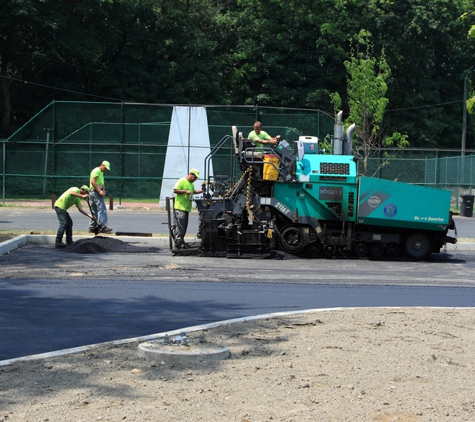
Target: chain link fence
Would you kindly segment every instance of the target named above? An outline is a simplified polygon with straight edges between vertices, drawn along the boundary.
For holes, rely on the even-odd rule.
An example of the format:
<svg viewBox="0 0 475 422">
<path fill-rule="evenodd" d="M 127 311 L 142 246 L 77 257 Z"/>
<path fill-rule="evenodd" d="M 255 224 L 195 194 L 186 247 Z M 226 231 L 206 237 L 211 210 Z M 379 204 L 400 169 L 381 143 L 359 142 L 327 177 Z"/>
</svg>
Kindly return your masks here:
<svg viewBox="0 0 475 422">
<path fill-rule="evenodd" d="M 171 192 L 161 192 L 164 165 L 167 153 L 172 115 L 175 106 L 127 103 L 53 102 L 43 109 L 26 124 L 2 143 L 3 151 L 2 184 L 3 199 L 46 198 L 60 194 L 69 187 L 88 184 L 90 170 L 106 159 L 111 163 L 112 171 L 106 177 L 107 191 L 116 198 L 139 200 L 152 200 L 171 195 Z M 474 181 L 473 168 L 475 151 L 468 151 L 463 157 L 458 150 L 433 150 L 407 149 L 399 152 L 387 150 L 376 151 L 368 160 L 368 175 L 391 180 L 452 190 L 454 205 L 458 207 L 459 195 L 472 191 Z M 211 148 L 227 135 L 231 135 L 231 127 L 236 124 L 245 137 L 252 130 L 254 121 L 258 120 L 262 122 L 266 131 L 273 135 L 279 134 L 292 145 L 302 135 L 318 136 L 321 141 L 333 136 L 334 117 L 319 110 L 291 109 L 250 106 L 204 106 L 206 110 L 210 143 Z M 214 174 L 228 174 L 229 160 L 233 155 L 231 142 L 212 160 Z M 384 165 L 384 152 L 395 156 Z M 193 155 L 192 146 L 188 154 Z M 194 134 L 188 133 L 188 140 Z M 176 178 L 183 177 L 177 173 Z"/>
<path fill-rule="evenodd" d="M 107 174 L 107 190 L 116 197 L 134 199 L 148 199 L 159 198 L 163 171 L 168 145 L 173 105 L 113 103 L 52 102 L 3 143 L 3 198 L 44 198 L 60 194 L 69 187 L 88 183 L 89 172 L 104 160 L 111 162 L 112 171 Z M 322 138 L 333 133 L 333 118 L 317 110 L 292 110 L 256 107 L 206 107 L 211 148 L 227 135 L 231 134 L 231 126 L 236 124 L 245 135 L 252 130 L 255 119 L 262 121 L 267 132 L 280 135 L 291 142 L 303 134 L 314 134 Z M 225 173 L 229 160 L 222 159 L 225 153 L 231 154 L 231 142 L 213 161 L 214 174 Z M 183 176 L 177 173 L 176 178 Z"/>
<path fill-rule="evenodd" d="M 368 175 L 380 178 L 452 191 L 452 204 L 454 208 L 459 208 L 460 202 L 460 195 L 471 194 L 475 186 L 475 176 L 474 172 L 475 158 L 475 151 L 468 151 L 462 156 L 459 150 L 415 149 L 409 149 L 402 151 L 397 151 L 389 149 L 382 149 L 368 159 Z M 397 157 L 388 159 L 385 166 L 384 153 Z"/>
</svg>

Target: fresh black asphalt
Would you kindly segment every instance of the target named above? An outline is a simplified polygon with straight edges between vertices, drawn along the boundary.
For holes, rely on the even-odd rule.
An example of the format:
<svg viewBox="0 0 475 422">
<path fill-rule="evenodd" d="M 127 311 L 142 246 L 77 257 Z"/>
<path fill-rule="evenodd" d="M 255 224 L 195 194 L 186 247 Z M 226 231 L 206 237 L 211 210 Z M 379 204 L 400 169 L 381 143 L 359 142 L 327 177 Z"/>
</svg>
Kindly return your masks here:
<svg viewBox="0 0 475 422">
<path fill-rule="evenodd" d="M 41 353 L 108 341 L 149 335 L 212 322 L 267 313 L 322 308 L 346 307 L 403 306 L 470 307 L 475 304 L 475 288 L 469 287 L 411 286 L 262 284 L 237 283 L 149 282 L 101 280 L 97 281 L 84 281 L 70 280 L 52 281 L 2 280 L 1 299 L 0 360 Z"/>
</svg>

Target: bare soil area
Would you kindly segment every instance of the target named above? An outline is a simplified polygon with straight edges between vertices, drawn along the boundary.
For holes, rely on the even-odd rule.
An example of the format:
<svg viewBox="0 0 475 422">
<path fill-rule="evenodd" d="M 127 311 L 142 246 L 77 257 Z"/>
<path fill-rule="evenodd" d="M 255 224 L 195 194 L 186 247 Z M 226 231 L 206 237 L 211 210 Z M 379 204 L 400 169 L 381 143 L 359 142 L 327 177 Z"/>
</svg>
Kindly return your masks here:
<svg viewBox="0 0 475 422">
<path fill-rule="evenodd" d="M 473 353 L 475 349 L 475 309 L 393 308 L 364 308 L 316 312 L 220 325 L 204 331 L 205 340 L 231 349 L 231 358 L 216 362 L 177 363 L 147 360 L 138 356 L 138 342 L 116 345 L 99 345 L 79 353 L 38 360 L 17 362 L 0 368 L 0 421 L 59 421 L 233 421 L 246 422 L 271 421 L 475 421 L 475 379 Z M 189 339 L 196 340 L 202 331 L 187 333 Z"/>
</svg>

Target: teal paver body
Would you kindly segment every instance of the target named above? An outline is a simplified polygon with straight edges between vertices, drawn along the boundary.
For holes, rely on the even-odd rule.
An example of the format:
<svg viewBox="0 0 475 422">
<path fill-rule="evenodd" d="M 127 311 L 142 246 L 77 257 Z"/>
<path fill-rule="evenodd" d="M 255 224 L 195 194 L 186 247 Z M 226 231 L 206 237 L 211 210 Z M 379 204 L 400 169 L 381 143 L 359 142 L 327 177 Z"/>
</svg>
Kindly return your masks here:
<svg viewBox="0 0 475 422">
<path fill-rule="evenodd" d="M 451 192 L 443 190 L 385 180 L 366 177 L 360 177 L 359 182 L 358 213 L 358 224 L 364 224 L 391 227 L 398 227 L 428 230 L 445 231 L 449 223 L 450 211 Z"/>
</svg>

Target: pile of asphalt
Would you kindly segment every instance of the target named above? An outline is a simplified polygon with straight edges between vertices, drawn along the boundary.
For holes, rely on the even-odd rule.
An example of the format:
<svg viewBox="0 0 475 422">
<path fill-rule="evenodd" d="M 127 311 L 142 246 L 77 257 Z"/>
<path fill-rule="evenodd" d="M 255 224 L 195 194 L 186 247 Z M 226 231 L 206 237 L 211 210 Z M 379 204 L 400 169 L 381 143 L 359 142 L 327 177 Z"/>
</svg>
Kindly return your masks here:
<svg viewBox="0 0 475 422">
<path fill-rule="evenodd" d="M 68 253 L 90 254 L 105 253 L 156 253 L 160 251 L 160 248 L 154 247 L 135 246 L 127 243 L 121 240 L 110 237 L 100 236 L 96 236 L 92 238 L 82 239 L 75 242 L 71 245 L 61 250 Z"/>
<path fill-rule="evenodd" d="M 290 254 L 283 251 L 272 250 L 266 258 L 265 256 L 266 259 L 281 260 L 291 260 L 300 259 L 304 258 L 302 256 Z"/>
</svg>

